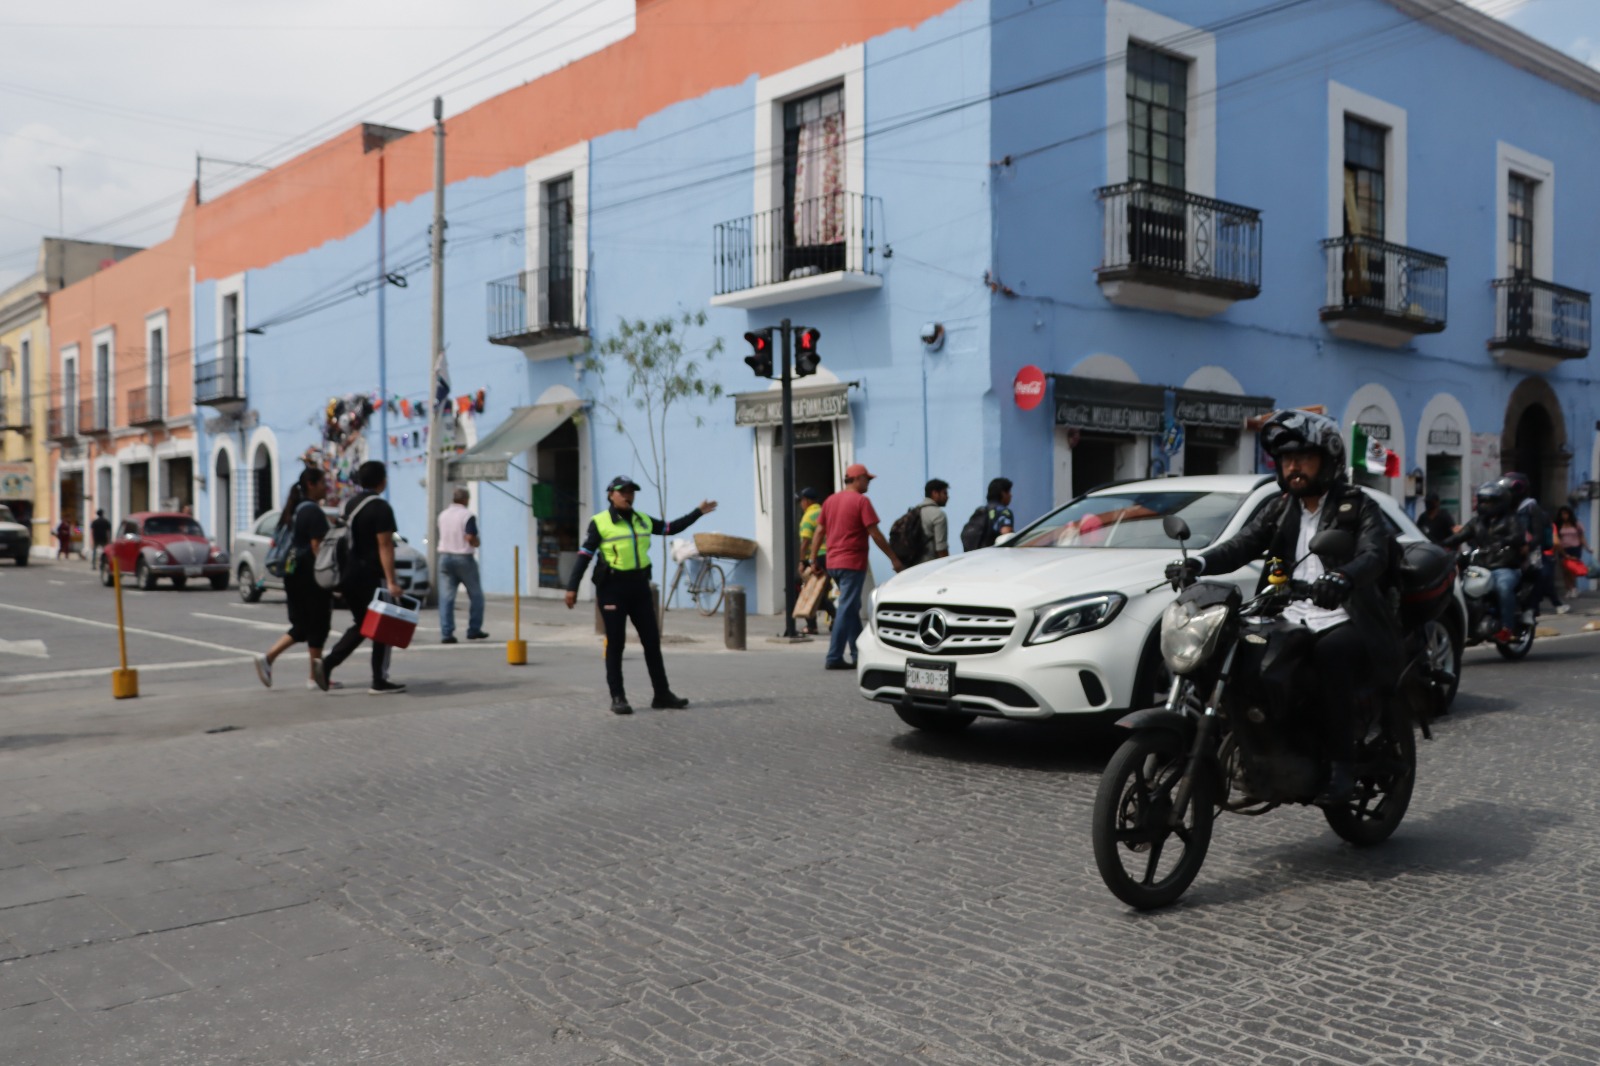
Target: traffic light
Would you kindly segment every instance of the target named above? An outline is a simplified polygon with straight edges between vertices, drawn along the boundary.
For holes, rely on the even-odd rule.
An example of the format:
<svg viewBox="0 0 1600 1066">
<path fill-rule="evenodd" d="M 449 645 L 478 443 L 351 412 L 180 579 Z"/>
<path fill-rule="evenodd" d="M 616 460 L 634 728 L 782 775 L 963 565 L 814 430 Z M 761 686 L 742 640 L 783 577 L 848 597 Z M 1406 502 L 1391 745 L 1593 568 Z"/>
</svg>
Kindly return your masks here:
<svg viewBox="0 0 1600 1066">
<path fill-rule="evenodd" d="M 817 347 L 820 331 L 815 328 L 807 327 L 796 331 L 796 349 L 794 359 L 794 376 L 807 376 L 815 373 L 820 363 L 821 357 Z"/>
<path fill-rule="evenodd" d="M 758 377 L 771 378 L 773 371 L 772 338 L 772 328 L 768 327 L 744 333 L 744 338 L 751 344 L 752 353 L 743 359 Z"/>
</svg>

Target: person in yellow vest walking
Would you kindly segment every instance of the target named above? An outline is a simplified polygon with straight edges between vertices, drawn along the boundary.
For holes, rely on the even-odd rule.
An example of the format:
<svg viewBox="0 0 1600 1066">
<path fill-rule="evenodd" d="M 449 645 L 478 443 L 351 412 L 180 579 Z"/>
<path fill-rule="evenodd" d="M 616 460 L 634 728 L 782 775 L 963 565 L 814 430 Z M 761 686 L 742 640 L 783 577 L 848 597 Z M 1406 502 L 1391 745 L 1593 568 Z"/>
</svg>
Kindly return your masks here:
<svg viewBox="0 0 1600 1066">
<path fill-rule="evenodd" d="M 681 518 L 668 522 L 634 511 L 633 502 L 639 486 L 626 476 L 615 477 L 607 486 L 608 509 L 595 515 L 590 522 L 566 591 L 565 602 L 569 609 L 576 605 L 577 591 L 591 560 L 599 556 L 593 578 L 606 634 L 606 675 L 613 714 L 632 714 L 623 683 L 622 661 L 627 621 L 631 620 L 641 643 L 654 691 L 651 707 L 659 710 L 688 707 L 689 701 L 670 692 L 660 648 L 660 636 L 650 590 L 651 566 L 649 555 L 651 536 L 679 533 L 716 509 L 716 501 L 707 500 Z"/>
</svg>

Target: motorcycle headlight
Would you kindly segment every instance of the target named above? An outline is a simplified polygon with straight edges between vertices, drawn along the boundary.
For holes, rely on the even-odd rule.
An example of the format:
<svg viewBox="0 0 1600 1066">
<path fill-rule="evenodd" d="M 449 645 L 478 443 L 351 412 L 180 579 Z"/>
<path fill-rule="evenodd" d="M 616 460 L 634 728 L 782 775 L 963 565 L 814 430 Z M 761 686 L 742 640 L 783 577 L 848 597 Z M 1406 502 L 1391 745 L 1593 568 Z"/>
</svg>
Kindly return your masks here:
<svg viewBox="0 0 1600 1066">
<path fill-rule="evenodd" d="M 1164 611 L 1161 624 L 1160 649 L 1167 666 L 1175 674 L 1186 674 L 1193 671 L 1211 655 L 1215 648 L 1228 614 L 1227 605 L 1221 604 L 1203 610 L 1189 602 L 1178 601 L 1173 603 Z"/>
<path fill-rule="evenodd" d="M 1107 592 L 1059 601 L 1036 609 L 1034 623 L 1025 641 L 1024 645 L 1037 645 L 1053 642 L 1068 636 L 1095 630 L 1111 623 L 1126 602 L 1126 596 L 1116 592 Z"/>
</svg>

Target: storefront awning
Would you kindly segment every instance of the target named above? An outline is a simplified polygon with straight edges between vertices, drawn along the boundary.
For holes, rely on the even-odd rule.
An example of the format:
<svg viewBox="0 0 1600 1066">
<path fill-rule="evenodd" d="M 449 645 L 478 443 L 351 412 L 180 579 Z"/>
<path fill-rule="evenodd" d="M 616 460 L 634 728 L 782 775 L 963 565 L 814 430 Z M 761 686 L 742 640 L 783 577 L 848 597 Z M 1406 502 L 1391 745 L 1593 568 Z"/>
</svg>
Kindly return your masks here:
<svg viewBox="0 0 1600 1066">
<path fill-rule="evenodd" d="M 793 414 L 793 423 L 832 421 L 849 417 L 848 394 L 848 383 L 792 388 Z M 736 426 L 773 426 L 782 424 L 782 392 L 776 388 L 759 392 L 734 394 Z"/>
<path fill-rule="evenodd" d="M 1058 374 L 1052 375 L 1054 386 L 1055 424 L 1083 430 L 1128 434 L 1158 434 L 1163 432 L 1167 387 Z M 1175 421 L 1187 427 L 1213 427 L 1240 431 L 1248 418 L 1274 408 L 1273 398 L 1245 396 L 1181 388 L 1173 388 Z"/>
<path fill-rule="evenodd" d="M 583 409 L 583 403 L 565 402 L 515 408 L 502 423 L 467 451 L 447 462 L 448 478 L 452 481 L 508 481 L 510 463 L 519 459 L 568 419 Z"/>
</svg>

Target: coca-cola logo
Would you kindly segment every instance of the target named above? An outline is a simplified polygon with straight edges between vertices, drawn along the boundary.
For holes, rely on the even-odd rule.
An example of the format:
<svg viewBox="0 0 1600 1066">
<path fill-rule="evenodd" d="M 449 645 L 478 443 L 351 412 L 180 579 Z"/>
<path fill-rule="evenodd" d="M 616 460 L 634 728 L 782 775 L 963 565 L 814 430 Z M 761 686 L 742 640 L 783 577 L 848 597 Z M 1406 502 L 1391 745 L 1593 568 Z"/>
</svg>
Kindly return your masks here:
<svg viewBox="0 0 1600 1066">
<path fill-rule="evenodd" d="M 1031 410 L 1037 407 L 1043 400 L 1045 392 L 1045 376 L 1042 370 L 1035 366 L 1030 365 L 1022 368 L 1017 374 L 1013 384 L 1014 398 L 1017 406 L 1023 410 Z"/>
</svg>

